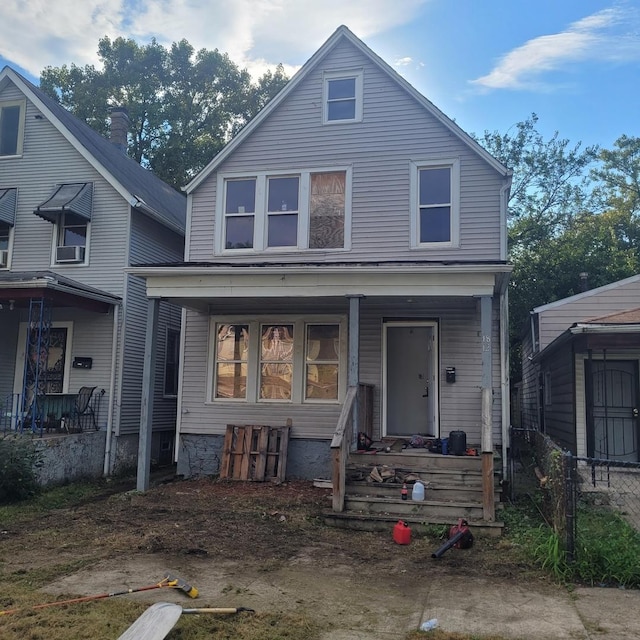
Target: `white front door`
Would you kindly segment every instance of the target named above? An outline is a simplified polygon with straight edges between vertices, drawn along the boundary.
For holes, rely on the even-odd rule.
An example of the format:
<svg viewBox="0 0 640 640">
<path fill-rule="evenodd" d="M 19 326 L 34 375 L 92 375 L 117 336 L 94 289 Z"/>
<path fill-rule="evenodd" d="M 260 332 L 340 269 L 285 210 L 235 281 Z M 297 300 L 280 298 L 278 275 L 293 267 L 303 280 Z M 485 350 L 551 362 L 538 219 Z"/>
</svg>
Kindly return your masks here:
<svg viewBox="0 0 640 640">
<path fill-rule="evenodd" d="M 437 418 L 439 393 L 437 375 L 437 324 L 433 322 L 419 322 L 386 322 L 383 327 L 383 435 L 392 436 L 410 436 L 414 435 L 437 436 L 439 429 Z"/>
</svg>

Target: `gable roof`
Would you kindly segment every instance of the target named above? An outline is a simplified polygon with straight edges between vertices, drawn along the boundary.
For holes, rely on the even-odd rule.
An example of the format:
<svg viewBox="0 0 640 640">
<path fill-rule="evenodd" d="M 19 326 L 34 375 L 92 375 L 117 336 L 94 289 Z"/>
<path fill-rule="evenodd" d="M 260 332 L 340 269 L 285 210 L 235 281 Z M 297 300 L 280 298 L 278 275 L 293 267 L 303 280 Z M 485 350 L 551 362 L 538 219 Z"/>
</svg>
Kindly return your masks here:
<svg viewBox="0 0 640 640">
<path fill-rule="evenodd" d="M 301 68 L 278 94 L 231 140 L 199 174 L 182 189 L 188 194 L 194 191 L 251 133 L 255 129 L 280 105 L 311 72 L 325 55 L 341 41 L 345 39 L 357 48 L 374 64 L 414 98 L 432 115 L 473 151 L 481 157 L 500 174 L 508 178 L 513 173 L 496 159 L 468 134 L 464 131 L 410 84 L 349 30 L 346 26 L 341 25 Z"/>
<path fill-rule="evenodd" d="M 0 71 L 0 90 L 10 80 L 78 151 L 132 207 L 140 210 L 165 226 L 183 235 L 185 231 L 186 213 L 186 198 L 155 175 L 127 156 L 111 142 L 96 132 L 68 111 L 40 89 L 10 67 L 6 66 Z"/>
<path fill-rule="evenodd" d="M 587 298 L 629 284 L 636 282 L 640 282 L 640 274 L 638 274 L 615 282 L 595 288 L 540 306 L 533 309 L 532 314 L 536 314 Z"/>
</svg>

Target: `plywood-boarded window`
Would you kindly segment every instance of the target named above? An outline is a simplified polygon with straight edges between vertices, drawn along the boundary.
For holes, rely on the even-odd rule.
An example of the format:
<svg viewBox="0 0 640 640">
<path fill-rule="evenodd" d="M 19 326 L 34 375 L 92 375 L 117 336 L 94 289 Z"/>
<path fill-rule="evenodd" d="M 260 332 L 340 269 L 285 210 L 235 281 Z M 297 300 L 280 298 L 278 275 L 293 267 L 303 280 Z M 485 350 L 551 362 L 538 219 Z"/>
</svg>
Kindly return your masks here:
<svg viewBox="0 0 640 640">
<path fill-rule="evenodd" d="M 311 174 L 310 197 L 309 245 L 312 249 L 335 248 L 344 248 L 345 202 L 346 180 L 346 172 L 340 171 L 338 172 L 317 173 Z"/>
<path fill-rule="evenodd" d="M 247 392 L 248 355 L 249 351 L 249 324 L 219 324 L 217 330 L 215 377 L 215 398 L 245 399 Z"/>
<path fill-rule="evenodd" d="M 260 380 L 260 398 L 272 400 L 291 400 L 293 371 L 294 335 L 294 324 L 272 325 L 262 325 L 261 335 Z"/>
</svg>

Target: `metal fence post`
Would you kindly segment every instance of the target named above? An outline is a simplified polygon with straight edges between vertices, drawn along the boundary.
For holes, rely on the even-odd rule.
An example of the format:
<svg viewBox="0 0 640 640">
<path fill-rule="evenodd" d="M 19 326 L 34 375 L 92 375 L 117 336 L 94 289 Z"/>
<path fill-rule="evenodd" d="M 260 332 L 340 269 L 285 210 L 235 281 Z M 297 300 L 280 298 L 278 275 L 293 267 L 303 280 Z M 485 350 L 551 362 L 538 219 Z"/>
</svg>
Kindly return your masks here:
<svg viewBox="0 0 640 640">
<path fill-rule="evenodd" d="M 576 472 L 576 460 L 570 451 L 564 452 L 565 482 L 565 518 L 566 522 L 565 541 L 566 554 L 567 562 L 571 564 L 575 561 L 576 538 L 577 524 L 576 520 L 577 518 L 576 508 L 577 500 L 576 495 L 577 491 Z"/>
</svg>

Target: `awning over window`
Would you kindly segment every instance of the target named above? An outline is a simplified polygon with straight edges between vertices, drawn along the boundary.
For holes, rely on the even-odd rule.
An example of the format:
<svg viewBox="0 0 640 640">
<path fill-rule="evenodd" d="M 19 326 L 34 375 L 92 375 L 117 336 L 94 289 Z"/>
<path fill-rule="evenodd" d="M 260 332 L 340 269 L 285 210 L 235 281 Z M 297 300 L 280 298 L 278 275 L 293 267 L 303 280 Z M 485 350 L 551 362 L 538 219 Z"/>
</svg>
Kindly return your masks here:
<svg viewBox="0 0 640 640">
<path fill-rule="evenodd" d="M 16 200 L 16 194 L 17 190 L 13 187 L 8 189 L 0 189 L 0 225 L 14 226 L 15 222 Z"/>
<path fill-rule="evenodd" d="M 78 217 L 81 221 L 86 222 L 91 221 L 92 201 L 92 183 L 74 183 L 58 185 L 47 199 L 35 209 L 34 213 L 46 220 L 53 223 L 57 223 L 62 214 L 72 214 Z"/>
</svg>

